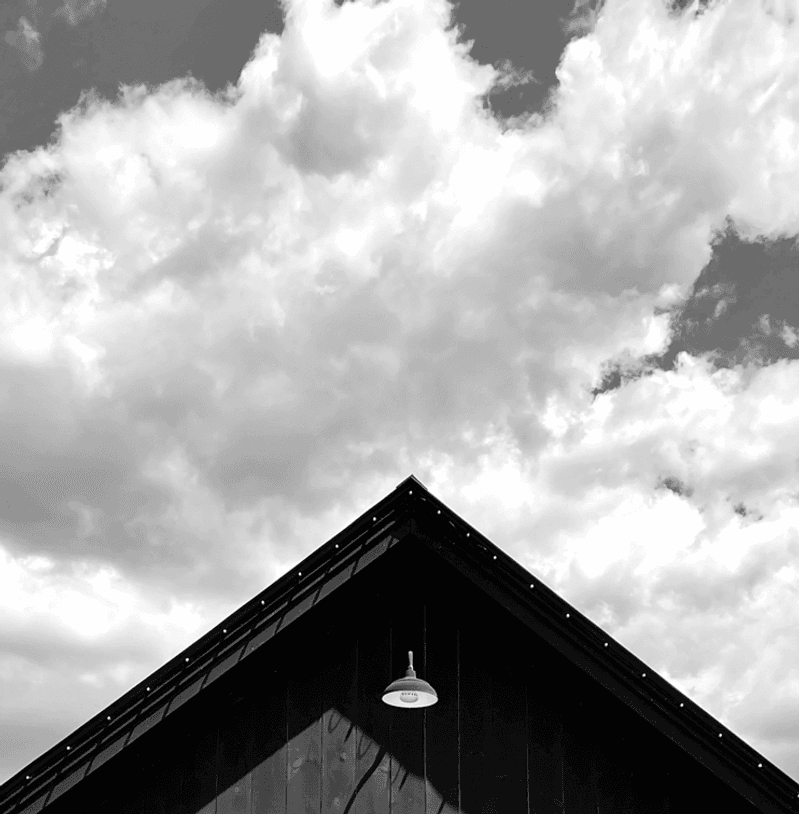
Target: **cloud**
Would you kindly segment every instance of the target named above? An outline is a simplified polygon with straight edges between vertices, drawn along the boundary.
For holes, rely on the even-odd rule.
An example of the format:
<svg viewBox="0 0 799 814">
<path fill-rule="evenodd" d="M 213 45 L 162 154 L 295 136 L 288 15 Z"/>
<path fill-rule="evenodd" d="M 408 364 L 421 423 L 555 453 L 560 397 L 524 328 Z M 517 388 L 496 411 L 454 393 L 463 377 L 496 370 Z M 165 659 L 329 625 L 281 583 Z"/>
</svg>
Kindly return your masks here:
<svg viewBox="0 0 799 814">
<path fill-rule="evenodd" d="M 71 26 L 75 26 L 79 22 L 92 16 L 100 10 L 104 10 L 107 5 L 107 0 L 64 0 L 64 4 L 60 6 L 53 12 L 53 16 L 63 16 Z"/>
<path fill-rule="evenodd" d="M 554 438 L 534 460 L 520 453 L 508 434 L 499 437 L 476 466 L 465 470 L 443 456 L 434 456 L 426 484 L 504 549 L 789 774 L 796 776 L 797 731 L 791 725 L 798 702 L 793 639 L 784 632 L 795 628 L 796 559 L 799 554 L 799 491 L 796 487 L 798 412 L 794 396 L 799 368 L 785 359 L 763 369 L 752 365 L 718 371 L 709 361 L 682 354 L 673 371 L 659 371 L 595 399 L 589 407 L 553 397 L 545 416 Z"/>
<path fill-rule="evenodd" d="M 235 86 L 213 96 L 194 80 L 178 79 L 154 89 L 128 86 L 114 102 L 86 94 L 48 146 L 12 155 L 0 172 L 0 323 L 2 490 L 0 541 L 15 586 L 1 629 L 6 708 L 34 709 L 48 693 L 76 694 L 68 730 L 297 562 L 413 471 L 460 513 L 763 749 L 798 774 L 799 740 L 774 734 L 770 709 L 795 699 L 791 685 L 776 678 L 755 698 L 751 687 L 776 663 L 787 671 L 791 655 L 781 635 L 795 543 L 796 362 L 716 370 L 710 360 L 683 355 L 675 365 L 592 398 L 607 359 L 663 354 L 670 342 L 671 312 L 712 256 L 712 235 L 732 216 L 745 237 L 795 233 L 797 158 L 789 147 L 796 120 L 797 31 L 753 0 L 717 4 L 699 17 L 672 15 L 660 0 L 608 0 L 591 33 L 570 42 L 558 67 L 559 88 L 547 113 L 508 125 L 493 120 L 483 101 L 507 73 L 472 61 L 443 0 L 333 3 L 293 0 L 282 37 L 264 33 Z M 8 773 L 51 742 L 46 728 Z"/>
<path fill-rule="evenodd" d="M 16 31 L 7 30 L 3 36 L 6 43 L 17 50 L 25 67 L 32 71 L 37 70 L 43 62 L 44 57 L 40 42 L 41 36 L 39 32 L 25 16 L 19 18 Z"/>
<path fill-rule="evenodd" d="M 64 4 L 56 8 L 51 15 L 43 17 L 43 9 L 33 0 L 28 0 L 29 16 L 20 16 L 16 30 L 5 30 L 4 41 L 17 51 L 23 63 L 28 70 L 35 71 L 40 68 L 44 60 L 42 41 L 47 35 L 51 26 L 53 17 L 63 17 L 71 27 L 92 16 L 100 10 L 105 9 L 108 0 L 64 0 Z"/>
<path fill-rule="evenodd" d="M 574 35 L 583 36 L 593 31 L 598 17 L 604 4 L 604 0 L 574 0 L 574 5 L 568 17 L 562 20 L 562 24 L 565 32 L 570 35 Z"/>
</svg>

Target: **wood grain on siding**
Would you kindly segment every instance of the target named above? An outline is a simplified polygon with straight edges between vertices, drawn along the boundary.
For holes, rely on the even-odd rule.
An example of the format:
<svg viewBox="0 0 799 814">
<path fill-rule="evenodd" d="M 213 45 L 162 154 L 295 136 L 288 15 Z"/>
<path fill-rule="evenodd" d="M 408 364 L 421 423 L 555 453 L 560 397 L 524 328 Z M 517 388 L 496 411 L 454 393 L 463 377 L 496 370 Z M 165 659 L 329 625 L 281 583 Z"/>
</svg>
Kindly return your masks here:
<svg viewBox="0 0 799 814">
<path fill-rule="evenodd" d="M 262 679 L 253 699 L 253 724 L 257 735 L 254 739 L 251 754 L 251 778 L 252 814 L 286 814 L 287 767 L 286 744 L 287 737 L 286 714 L 286 678 L 282 663 L 275 667 L 264 667 L 261 672 Z"/>
<path fill-rule="evenodd" d="M 318 654 L 318 639 L 311 642 L 305 641 L 305 652 L 299 647 L 290 657 L 292 662 L 286 665 L 289 672 L 287 712 L 288 733 L 287 756 L 287 814 L 318 814 L 321 810 L 321 699 L 322 676 L 320 672 L 318 658 L 308 658 L 308 649 Z"/>
<path fill-rule="evenodd" d="M 357 640 L 358 675 L 357 682 L 357 707 L 355 785 L 354 814 L 390 814 L 390 791 L 389 787 L 390 759 L 388 748 L 390 735 L 388 709 L 380 699 L 385 688 L 392 680 L 390 658 L 390 620 L 387 610 L 389 603 L 386 586 L 378 584 L 362 592 L 357 603 L 352 605 L 351 618 Z"/>
<path fill-rule="evenodd" d="M 322 811 L 326 814 L 342 814 L 351 803 L 354 791 L 357 700 L 357 640 L 353 634 L 351 618 L 333 618 L 326 632 L 321 664 L 324 677 L 322 692 L 323 719 L 322 724 L 322 784 L 321 797 Z"/>
<path fill-rule="evenodd" d="M 521 657 L 525 649 L 518 629 L 515 624 L 508 627 L 502 616 L 497 613 L 491 615 L 493 630 L 499 632 L 505 629 L 505 635 L 491 635 L 486 641 L 483 656 L 491 673 L 490 704 L 492 731 L 492 747 L 486 769 L 490 777 L 491 803 L 497 812 L 527 812 L 527 734 L 524 663 Z"/>
<path fill-rule="evenodd" d="M 251 751 L 256 734 L 255 727 L 255 715 L 254 692 L 251 691 L 246 695 L 225 706 L 220 714 L 217 758 L 218 770 L 218 793 L 217 814 L 252 814 L 252 774 L 250 770 Z"/>
<path fill-rule="evenodd" d="M 438 702 L 424 712 L 426 725 L 425 738 L 426 814 L 459 814 L 459 800 L 458 758 L 459 750 L 458 725 L 458 632 L 459 622 L 457 608 L 445 590 L 445 584 L 439 579 L 433 583 L 434 590 L 428 592 L 426 600 L 426 632 L 427 650 L 425 678 L 438 692 Z"/>
<path fill-rule="evenodd" d="M 486 767 L 491 761 L 491 753 L 495 746 L 495 736 L 490 708 L 491 702 L 491 673 L 497 667 L 486 656 L 487 643 L 495 633 L 481 612 L 484 607 L 475 607 L 468 601 L 462 605 L 462 625 L 460 631 L 460 705 L 459 710 L 461 801 L 462 809 L 465 814 L 495 814 L 494 780 L 486 773 Z"/>
</svg>

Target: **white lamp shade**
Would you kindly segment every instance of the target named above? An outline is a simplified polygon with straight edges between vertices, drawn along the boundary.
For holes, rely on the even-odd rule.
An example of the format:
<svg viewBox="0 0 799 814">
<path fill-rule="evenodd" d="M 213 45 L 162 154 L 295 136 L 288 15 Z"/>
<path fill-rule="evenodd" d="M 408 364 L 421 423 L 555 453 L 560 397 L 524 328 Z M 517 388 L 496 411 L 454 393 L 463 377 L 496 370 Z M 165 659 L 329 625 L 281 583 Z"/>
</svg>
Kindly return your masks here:
<svg viewBox="0 0 799 814">
<path fill-rule="evenodd" d="M 404 677 L 396 680 L 389 685 L 384 692 L 382 698 L 383 702 L 389 705 L 405 709 L 426 707 L 435 704 L 438 700 L 436 692 L 430 684 L 416 676 L 412 666 L 412 651 L 409 651 L 409 666 Z"/>
</svg>

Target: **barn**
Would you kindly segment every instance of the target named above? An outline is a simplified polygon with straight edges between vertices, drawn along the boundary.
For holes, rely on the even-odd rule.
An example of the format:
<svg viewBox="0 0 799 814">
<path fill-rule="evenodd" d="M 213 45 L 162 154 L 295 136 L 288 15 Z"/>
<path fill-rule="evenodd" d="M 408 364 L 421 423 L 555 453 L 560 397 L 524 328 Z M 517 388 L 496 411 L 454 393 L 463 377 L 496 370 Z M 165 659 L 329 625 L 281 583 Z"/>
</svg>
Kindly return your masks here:
<svg viewBox="0 0 799 814">
<path fill-rule="evenodd" d="M 799 785 L 674 687 L 474 529 L 410 476 L 368 511 L 215 628 L 0 787 L 0 813 L 92 814 L 329 814 L 664 814 L 668 812 L 799 812 Z M 409 676 L 403 701 L 382 700 L 391 683 Z"/>
</svg>

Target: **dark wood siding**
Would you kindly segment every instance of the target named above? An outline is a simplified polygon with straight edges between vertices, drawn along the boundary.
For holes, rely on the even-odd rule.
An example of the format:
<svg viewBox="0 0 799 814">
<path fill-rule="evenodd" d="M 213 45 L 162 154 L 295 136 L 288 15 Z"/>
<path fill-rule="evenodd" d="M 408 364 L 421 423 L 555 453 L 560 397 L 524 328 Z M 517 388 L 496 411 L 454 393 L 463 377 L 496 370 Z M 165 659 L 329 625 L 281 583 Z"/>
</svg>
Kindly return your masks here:
<svg viewBox="0 0 799 814">
<path fill-rule="evenodd" d="M 278 653 L 275 662 L 262 660 L 260 680 L 247 683 L 251 690 L 253 717 L 255 732 L 250 761 L 252 811 L 261 814 L 284 814 L 286 810 L 287 760 L 286 689 L 285 675 Z"/>
<path fill-rule="evenodd" d="M 425 728 L 426 814 L 457 814 L 460 810 L 460 779 L 459 678 L 460 620 L 463 612 L 455 596 L 451 596 L 445 583 L 426 595 L 426 670 L 423 676 L 438 691 L 438 703 L 424 712 Z"/>
<path fill-rule="evenodd" d="M 297 646 L 297 652 L 288 665 L 287 706 L 288 740 L 287 757 L 287 810 L 301 814 L 312 814 L 320 811 L 321 803 L 322 692 L 322 679 L 328 665 L 324 662 L 308 659 L 303 647 Z"/>
<path fill-rule="evenodd" d="M 355 785 L 356 753 L 357 687 L 357 640 L 352 636 L 340 636 L 341 626 L 337 625 L 334 629 L 339 635 L 332 635 L 327 643 L 329 647 L 327 659 L 323 669 L 322 705 L 323 709 L 322 742 L 322 772 L 321 811 L 341 812 L 352 796 Z"/>
<path fill-rule="evenodd" d="M 236 667 L 44 809 L 46 814 L 67 814 L 74 811 L 114 814 L 541 814 L 667 814 L 671 812 L 722 810 L 729 814 L 754 814 L 755 809 L 639 716 L 534 635 L 510 613 L 424 547 L 392 550 Z M 438 690 L 439 704 L 423 710 L 398 710 L 382 704 L 379 696 L 390 681 L 405 674 L 408 650 L 413 650 L 415 670 Z"/>
<path fill-rule="evenodd" d="M 390 814 L 413 814 L 425 811 L 424 748 L 424 712 L 399 709 L 384 704 L 390 723 L 389 747 L 391 772 L 390 782 L 391 792 Z M 391 635 L 391 674 L 395 677 L 405 676 L 408 665 L 408 650 L 413 652 L 414 669 L 419 676 L 426 676 L 424 652 L 424 592 L 419 591 L 419 575 L 412 569 L 398 574 L 398 592 L 395 599 L 390 603 Z"/>
<path fill-rule="evenodd" d="M 354 805 L 348 809 L 356 814 L 390 814 L 390 754 L 388 749 L 390 734 L 389 718 L 376 700 L 391 680 L 391 640 L 390 629 L 379 609 L 386 608 L 388 589 L 381 579 L 364 585 L 360 592 L 359 600 L 341 609 L 340 616 L 351 624 L 357 641 L 357 716 L 355 724 L 355 754 Z"/>
</svg>

